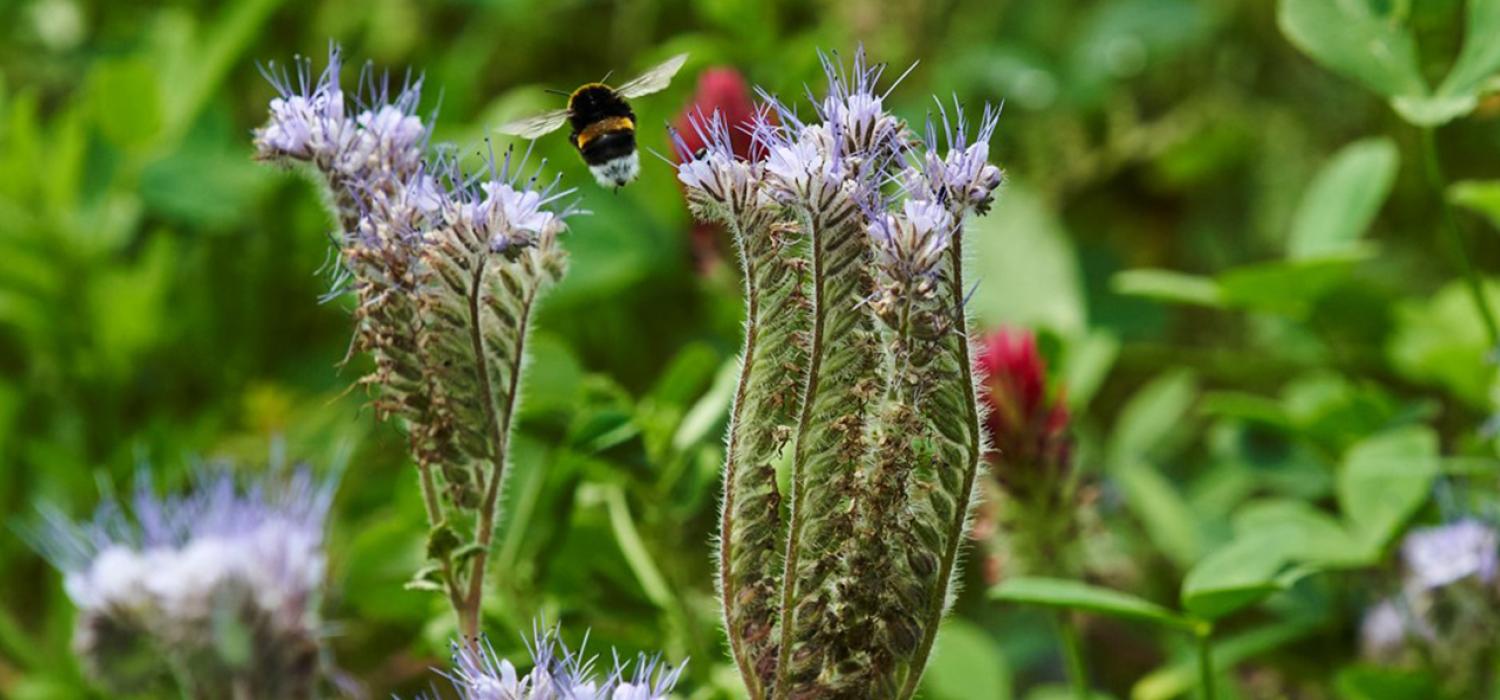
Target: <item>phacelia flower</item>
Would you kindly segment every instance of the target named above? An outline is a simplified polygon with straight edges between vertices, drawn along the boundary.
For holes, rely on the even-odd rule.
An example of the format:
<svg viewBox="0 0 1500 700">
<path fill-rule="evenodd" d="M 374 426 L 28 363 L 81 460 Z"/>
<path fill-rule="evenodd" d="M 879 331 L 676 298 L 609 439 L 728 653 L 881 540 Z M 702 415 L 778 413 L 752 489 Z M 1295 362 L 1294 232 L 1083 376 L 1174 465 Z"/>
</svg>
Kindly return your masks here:
<svg viewBox="0 0 1500 700">
<path fill-rule="evenodd" d="M 270 103 L 271 119 L 253 133 L 258 158 L 263 160 L 308 162 L 339 180 L 340 184 L 374 186 L 404 179 L 420 169 L 431 131 L 414 112 L 420 99 L 421 79 L 411 80 L 392 97 L 386 79 L 377 79 L 369 65 L 364 68 L 360 84 L 365 85 L 360 101 L 365 107 L 352 111 L 340 84 L 341 58 L 338 48 L 330 48 L 328 64 L 315 80 L 311 76 L 311 62 L 305 58 L 296 61 L 295 76 L 272 68 L 265 73 L 280 95 Z"/>
<path fill-rule="evenodd" d="M 1360 628 L 1361 650 L 1367 659 L 1386 665 L 1408 666 L 1419 664 L 1432 669 L 1446 697 L 1473 697 L 1490 684 L 1489 658 L 1500 607 L 1500 590 L 1496 589 L 1497 532 L 1492 526 L 1474 519 L 1463 519 L 1444 525 L 1412 530 L 1404 538 L 1400 549 L 1405 568 L 1399 591 L 1374 605 L 1366 613 Z"/>
<path fill-rule="evenodd" d="M 760 199 L 762 166 L 739 154 L 733 141 L 733 131 L 727 117 L 720 111 L 706 117 L 696 116 L 688 120 L 688 132 L 673 131 L 672 137 L 679 156 L 678 179 L 686 189 L 690 202 L 707 219 L 732 221 L 738 226 L 743 224 L 742 218 L 753 208 L 765 206 Z"/>
<path fill-rule="evenodd" d="M 1493 527 L 1472 519 L 1465 519 L 1447 525 L 1413 530 L 1403 540 L 1401 551 L 1413 586 L 1423 589 L 1439 588 L 1470 577 L 1488 585 L 1496 580 L 1497 559 L 1500 555 L 1500 536 Z"/>
<path fill-rule="evenodd" d="M 949 111 L 941 102 L 937 102 L 939 121 L 929 118 L 926 126 L 923 153 L 913 153 L 909 166 L 902 174 L 902 180 L 913 196 L 941 202 L 953 209 L 957 218 L 961 219 L 969 213 L 986 214 L 992 205 L 995 190 L 1003 183 L 1003 172 L 989 161 L 989 142 L 998 123 L 999 111 L 986 104 L 977 131 L 971 136 L 962 107 L 955 100 L 951 121 Z"/>
<path fill-rule="evenodd" d="M 758 185 L 759 176 L 750 172 L 754 164 L 763 158 L 764 152 L 754 147 L 751 133 L 758 109 L 752 100 L 749 86 L 736 69 L 718 66 L 701 72 L 695 94 L 673 123 L 674 164 L 679 166 L 679 176 L 690 204 L 699 214 L 695 219 L 691 236 L 695 266 L 703 275 L 715 268 L 723 257 L 724 236 L 722 214 L 714 205 L 726 201 L 739 194 L 751 183 Z M 694 167 L 698 172 L 688 180 L 682 180 L 683 167 L 705 156 L 712 156 L 712 161 Z M 698 183 L 721 185 L 712 189 L 712 196 L 706 201 L 693 195 L 706 191 Z"/>
<path fill-rule="evenodd" d="M 524 675 L 519 674 L 514 664 L 498 656 L 486 637 L 471 645 L 453 643 L 453 671 L 444 673 L 463 700 L 664 700 L 675 686 L 684 666 L 671 667 L 660 664 L 658 659 L 640 655 L 632 669 L 616 660 L 616 666 L 607 676 L 600 678 L 594 667 L 592 658 L 570 650 L 562 642 L 556 627 L 548 629 L 538 628 L 528 646 L 532 659 L 532 670 Z"/>
<path fill-rule="evenodd" d="M 1063 403 L 1048 395 L 1045 362 L 1039 354 L 1035 337 L 1031 332 L 1001 329 L 985 338 L 977 363 L 984 375 L 983 399 L 989 406 L 987 426 L 995 449 L 993 457 L 1005 466 L 1018 468 L 1064 468 L 1069 458 L 1068 424 L 1069 414 Z"/>
<path fill-rule="evenodd" d="M 831 126 L 831 132 L 842 137 L 841 150 L 857 163 L 867 160 L 890 157 L 900 151 L 901 122 L 885 110 L 884 100 L 905 76 L 898 77 L 882 94 L 875 94 L 875 87 L 884 71 L 884 64 L 869 65 L 864 51 L 862 46 L 856 50 L 852 68 L 846 73 L 836 54 L 819 56 L 829 86 L 827 95 L 820 101 L 814 100 L 822 121 Z"/>
<path fill-rule="evenodd" d="M 868 233 L 876 239 L 884 268 L 893 271 L 893 277 L 907 282 L 932 275 L 951 241 L 953 220 L 946 208 L 936 202 L 908 199 L 902 205 L 899 213 L 886 215 L 873 221 Z"/>
<path fill-rule="evenodd" d="M 36 538 L 39 548 L 64 575 L 64 590 L 80 611 L 73 644 L 88 673 L 105 688 L 123 693 L 149 689 L 166 678 L 174 663 L 188 666 L 187 679 L 202 696 L 265 698 L 309 697 L 316 679 L 320 620 L 317 605 L 327 563 L 323 550 L 323 526 L 333 488 L 302 470 L 281 481 L 265 480 L 240 489 L 228 472 L 210 476 L 187 496 L 158 497 L 144 481 L 132 501 L 129 515 L 114 501 L 105 501 L 91 522 L 75 523 L 50 509 Z"/>
</svg>

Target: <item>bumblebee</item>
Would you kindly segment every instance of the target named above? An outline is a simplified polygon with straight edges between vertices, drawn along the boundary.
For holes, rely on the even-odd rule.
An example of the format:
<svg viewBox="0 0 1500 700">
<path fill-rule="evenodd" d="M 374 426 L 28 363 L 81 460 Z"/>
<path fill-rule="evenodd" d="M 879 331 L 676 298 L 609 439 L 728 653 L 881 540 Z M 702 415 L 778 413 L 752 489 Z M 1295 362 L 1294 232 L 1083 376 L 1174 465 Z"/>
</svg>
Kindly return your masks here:
<svg viewBox="0 0 1500 700">
<path fill-rule="evenodd" d="M 601 81 L 582 85 L 569 94 L 567 108 L 547 112 L 500 126 L 499 132 L 528 139 L 535 139 L 559 128 L 565 123 L 571 123 L 570 143 L 577 149 L 598 183 L 603 187 L 617 189 L 631 182 L 638 176 L 640 168 L 635 136 L 636 118 L 628 100 L 655 93 L 665 88 L 687 59 L 687 54 L 679 54 L 652 68 L 638 77 L 615 89 Z"/>
</svg>

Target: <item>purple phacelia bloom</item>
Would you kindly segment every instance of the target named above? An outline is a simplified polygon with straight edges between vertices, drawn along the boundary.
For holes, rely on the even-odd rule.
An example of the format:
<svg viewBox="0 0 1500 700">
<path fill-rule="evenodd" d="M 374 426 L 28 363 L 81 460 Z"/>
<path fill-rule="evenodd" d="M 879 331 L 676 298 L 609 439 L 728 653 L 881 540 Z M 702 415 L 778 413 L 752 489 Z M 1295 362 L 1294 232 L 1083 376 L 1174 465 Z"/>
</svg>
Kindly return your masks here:
<svg viewBox="0 0 1500 700">
<path fill-rule="evenodd" d="M 455 643 L 453 649 L 453 671 L 444 673 L 463 700 L 665 700 L 679 679 L 684 666 L 670 667 L 661 664 L 658 659 L 640 656 L 631 670 L 617 660 L 615 667 L 607 676 L 599 678 L 591 657 L 586 657 L 581 649 L 576 652 L 569 650 L 561 641 L 558 628 L 538 628 L 527 646 L 532 658 L 532 670 L 523 676 L 510 661 L 497 655 L 487 638 L 482 638 L 474 644 Z"/>
<path fill-rule="evenodd" d="M 160 684 L 175 664 L 188 664 L 191 670 L 177 680 L 191 686 L 195 694 L 234 691 L 240 698 L 307 697 L 315 683 L 321 625 L 317 605 L 326 567 L 322 530 L 333 488 L 301 469 L 283 480 L 264 480 L 240 489 L 227 471 L 208 476 L 186 495 L 159 497 L 143 479 L 128 509 L 113 501 L 106 501 L 90 522 L 75 523 L 54 510 L 44 511 L 44 524 L 34 537 L 39 548 L 64 575 L 64 589 L 79 610 L 74 646 L 87 671 L 100 684 L 116 692 L 134 692 Z"/>
<path fill-rule="evenodd" d="M 883 268 L 889 270 L 896 279 L 908 281 L 931 275 L 951 242 L 953 219 L 948 210 L 939 203 L 925 200 L 907 199 L 902 203 L 899 213 L 873 216 L 868 232 L 876 241 Z"/>
<path fill-rule="evenodd" d="M 763 166 L 759 163 L 747 161 L 738 154 L 725 115 L 717 111 L 707 118 L 700 114 L 685 119 L 692 133 L 686 136 L 673 129 L 671 134 L 678 156 L 678 179 L 687 189 L 691 201 L 700 205 L 707 203 L 712 208 L 722 208 L 729 217 L 738 219 L 751 208 L 764 206 L 766 202 L 761 199 Z M 695 152 L 690 149 L 687 136 L 703 146 Z M 758 117 L 765 118 L 762 111 Z"/>
<path fill-rule="evenodd" d="M 989 142 L 998 123 L 999 110 L 985 104 L 978 128 L 972 136 L 962 106 L 955 100 L 951 117 L 948 110 L 941 102 L 937 103 L 939 120 L 928 119 L 922 152 L 912 151 L 911 163 L 902 176 L 903 183 L 910 196 L 942 202 L 961 216 L 971 213 L 986 214 L 993 201 L 993 193 L 1003 182 L 1003 172 L 989 161 Z"/>
<path fill-rule="evenodd" d="M 1500 538 L 1495 529 L 1476 520 L 1466 519 L 1445 525 L 1414 530 L 1404 538 L 1401 549 L 1402 556 L 1408 570 L 1410 584 L 1420 589 L 1430 589 L 1442 587 L 1470 577 L 1487 584 L 1493 582 L 1496 576 L 1497 557 L 1500 553 Z"/>
<path fill-rule="evenodd" d="M 305 161 L 348 184 L 362 183 L 367 186 L 404 179 L 421 167 L 431 131 L 415 113 L 421 92 L 421 79 L 408 80 L 404 88 L 392 96 L 385 79 L 376 79 L 370 65 L 363 68 L 363 107 L 352 111 L 340 84 L 341 56 L 336 47 L 330 47 L 328 64 L 314 81 L 309 60 L 298 59 L 294 76 L 271 67 L 265 73 L 280 95 L 271 101 L 269 121 L 253 133 L 258 158 L 274 161 Z"/>
</svg>

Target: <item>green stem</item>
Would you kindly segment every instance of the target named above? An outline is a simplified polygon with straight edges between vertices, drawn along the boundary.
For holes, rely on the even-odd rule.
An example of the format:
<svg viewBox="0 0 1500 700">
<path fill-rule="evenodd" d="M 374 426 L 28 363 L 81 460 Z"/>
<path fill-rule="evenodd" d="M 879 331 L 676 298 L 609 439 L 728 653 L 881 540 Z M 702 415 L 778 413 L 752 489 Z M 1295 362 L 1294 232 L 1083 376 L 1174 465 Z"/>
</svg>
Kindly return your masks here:
<svg viewBox="0 0 1500 700">
<path fill-rule="evenodd" d="M 1091 696 L 1085 659 L 1080 638 L 1066 611 L 1058 611 L 1056 618 L 1059 636 L 1064 654 L 1070 684 L 1075 700 L 1088 700 Z"/>
<path fill-rule="evenodd" d="M 1465 278 L 1476 308 L 1484 324 L 1491 349 L 1500 346 L 1500 326 L 1485 294 L 1482 281 L 1466 252 L 1466 246 L 1451 204 L 1448 199 L 1446 181 L 1436 147 L 1434 129 L 1424 127 L 1421 131 L 1422 148 L 1425 164 L 1425 174 L 1429 185 L 1438 199 L 1441 213 L 1441 224 L 1451 255 Z"/>
<path fill-rule="evenodd" d="M 1198 648 L 1197 652 L 1200 677 L 1200 692 L 1199 696 L 1201 700 L 1215 700 L 1215 681 L 1216 677 L 1212 655 L 1211 632 L 1198 632 L 1197 637 Z"/>
</svg>

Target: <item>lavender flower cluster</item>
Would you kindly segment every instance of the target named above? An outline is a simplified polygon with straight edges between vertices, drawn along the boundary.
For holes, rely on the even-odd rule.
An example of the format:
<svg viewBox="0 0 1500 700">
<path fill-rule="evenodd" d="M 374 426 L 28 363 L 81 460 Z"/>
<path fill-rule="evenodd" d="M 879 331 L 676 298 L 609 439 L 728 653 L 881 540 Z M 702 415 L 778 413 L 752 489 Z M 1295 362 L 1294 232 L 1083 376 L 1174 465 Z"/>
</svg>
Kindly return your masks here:
<svg viewBox="0 0 1500 700">
<path fill-rule="evenodd" d="M 616 659 L 614 669 L 601 679 L 593 665 L 593 660 L 580 652 L 570 651 L 561 641 L 558 628 L 536 630 L 528 647 L 532 657 L 532 671 L 522 676 L 509 660 L 498 657 L 487 639 L 481 639 L 477 645 L 453 644 L 453 670 L 446 675 L 462 700 L 665 700 L 675 686 L 684 667 L 666 667 L 656 658 L 639 655 L 632 668 Z"/>
<path fill-rule="evenodd" d="M 375 368 L 359 382 L 371 390 L 378 415 L 395 418 L 407 432 L 431 526 L 429 553 L 432 560 L 411 586 L 445 592 L 468 639 L 478 635 L 484 572 L 492 538 L 526 355 L 525 341 L 538 297 L 565 272 L 566 254 L 557 241 L 576 209 L 559 201 L 572 192 L 525 174 L 527 158 L 514 159 L 509 151 L 498 162 L 491 153 L 481 174 L 464 174 L 450 149 L 429 149 L 431 127 L 416 115 L 422 81 L 409 79 L 395 94 L 368 66 L 361 75 L 360 97 L 350 101 L 341 89 L 339 52 L 331 49 L 328 66 L 314 79 L 308 61 L 299 61 L 294 75 L 267 71 L 280 94 L 270 105 L 269 121 L 253 135 L 258 159 L 307 167 L 327 189 L 339 224 L 340 278 L 336 292 L 348 292 L 355 301 L 353 352 L 369 355 Z"/>
<path fill-rule="evenodd" d="M 318 600 L 326 566 L 322 528 L 332 492 L 331 483 L 317 481 L 303 469 L 284 480 L 269 479 L 239 489 L 227 471 L 216 474 L 185 496 L 158 497 L 144 480 L 131 503 L 130 513 L 113 499 L 103 502 L 91 522 L 74 523 L 55 510 L 44 510 L 44 524 L 35 537 L 38 548 L 64 573 L 64 589 L 79 610 L 73 646 L 89 675 L 113 693 L 134 693 L 158 687 L 172 676 L 191 697 L 310 698 L 317 680 L 320 627 Z"/>
</svg>

